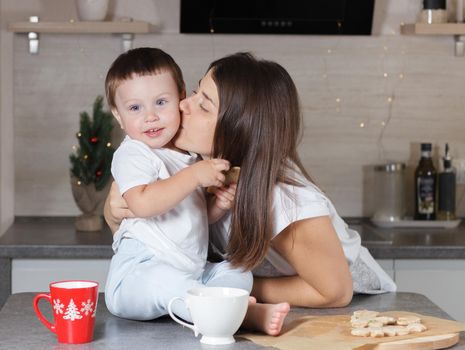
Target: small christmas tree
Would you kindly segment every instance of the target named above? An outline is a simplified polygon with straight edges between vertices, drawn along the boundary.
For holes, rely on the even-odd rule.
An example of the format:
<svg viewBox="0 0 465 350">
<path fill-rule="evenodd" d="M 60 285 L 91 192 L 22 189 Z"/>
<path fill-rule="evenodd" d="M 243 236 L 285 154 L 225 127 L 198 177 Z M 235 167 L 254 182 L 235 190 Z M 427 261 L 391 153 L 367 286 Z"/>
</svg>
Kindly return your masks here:
<svg viewBox="0 0 465 350">
<path fill-rule="evenodd" d="M 92 121 L 86 111 L 80 113 L 80 129 L 76 136 L 80 145 L 75 148 L 75 152 L 70 155 L 71 167 L 71 173 L 77 180 L 79 184 L 88 185 L 94 183 L 97 191 L 102 190 L 108 182 L 111 176 L 111 163 L 114 150 L 111 143 L 111 132 L 113 128 L 113 118 L 111 113 L 103 110 L 103 96 L 97 96 L 93 106 L 93 116 Z"/>
<path fill-rule="evenodd" d="M 113 118 L 111 113 L 103 110 L 103 96 L 98 96 L 94 102 L 93 109 L 92 120 L 89 116 L 87 112 L 80 112 L 80 131 L 76 134 L 79 144 L 73 147 L 74 151 L 70 156 L 71 167 L 70 171 L 71 175 L 71 185 L 73 196 L 77 205 L 84 214 L 76 218 L 75 226 L 78 231 L 99 231 L 102 229 L 101 210 L 101 204 L 107 195 L 108 189 L 107 185 L 111 177 L 111 163 L 114 151 L 111 141 L 111 132 L 113 128 Z"/>
</svg>

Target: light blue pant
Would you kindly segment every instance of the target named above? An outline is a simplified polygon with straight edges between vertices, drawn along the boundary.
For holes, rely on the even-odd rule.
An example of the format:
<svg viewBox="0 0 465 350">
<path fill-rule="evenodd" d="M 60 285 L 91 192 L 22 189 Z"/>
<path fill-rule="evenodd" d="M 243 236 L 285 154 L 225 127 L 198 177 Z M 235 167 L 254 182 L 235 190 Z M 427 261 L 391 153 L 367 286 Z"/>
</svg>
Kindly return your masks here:
<svg viewBox="0 0 465 350">
<path fill-rule="evenodd" d="M 134 239 L 121 239 L 117 253 L 112 258 L 105 288 L 105 300 L 108 310 L 113 314 L 120 317 L 137 320 L 151 320 L 167 314 L 167 306 L 172 297 L 185 297 L 187 290 L 196 287 L 208 286 L 241 288 L 251 292 L 253 281 L 252 274 L 232 267 L 228 262 L 213 263 L 207 262 L 203 274 L 197 279 L 190 274 L 159 261 L 142 243 Z M 172 306 L 173 313 L 186 320 L 192 322 L 189 312 L 183 302 L 175 302 Z"/>
</svg>

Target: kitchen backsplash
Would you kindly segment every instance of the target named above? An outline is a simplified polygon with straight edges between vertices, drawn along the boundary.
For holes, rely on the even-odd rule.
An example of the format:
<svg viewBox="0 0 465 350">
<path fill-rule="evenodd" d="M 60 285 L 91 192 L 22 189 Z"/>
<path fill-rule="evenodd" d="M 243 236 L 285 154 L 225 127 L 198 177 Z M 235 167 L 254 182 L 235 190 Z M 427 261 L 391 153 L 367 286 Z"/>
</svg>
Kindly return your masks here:
<svg viewBox="0 0 465 350">
<path fill-rule="evenodd" d="M 343 216 L 371 215 L 372 209 L 369 187 L 371 177 L 370 166 L 390 160 L 407 163 L 409 174 L 418 162 L 420 141 L 430 141 L 438 148 L 448 141 L 454 158 L 465 158 L 465 57 L 454 57 L 454 37 L 404 36 L 399 34 L 400 22 L 413 22 L 420 8 L 420 0 L 390 0 L 376 1 L 374 35 L 362 37 L 340 36 L 210 35 L 182 35 L 178 33 L 179 1 L 161 0 L 138 0 L 136 10 L 133 2 L 118 0 L 112 9 L 116 15 L 120 13 L 142 20 L 155 21 L 164 26 L 161 33 L 135 36 L 134 46 L 157 46 L 170 53 L 183 69 L 188 91 L 193 90 L 212 59 L 238 51 L 251 51 L 258 56 L 279 62 L 290 72 L 299 90 L 304 118 L 304 128 L 300 151 L 303 162 L 320 187 L 327 193 Z M 120 38 L 115 35 L 75 35 L 41 34 L 39 55 L 29 55 L 26 35 L 12 35 L 14 42 L 13 60 L 15 183 L 15 215 L 73 215 L 79 213 L 72 197 L 69 182 L 69 155 L 76 140 L 80 112 L 89 109 L 96 96 L 104 93 L 104 78 L 109 65 L 120 52 Z M 13 0 L 5 0 L 1 5 L 12 13 L 2 13 L 3 22 L 13 19 L 22 20 L 35 13 L 27 8 L 33 6 L 44 21 L 51 12 L 54 20 L 66 20 L 75 17 L 74 9 L 60 1 L 42 1 L 39 7 L 31 0 L 18 5 Z M 458 215 L 465 215 L 464 186 L 458 186 Z"/>
</svg>

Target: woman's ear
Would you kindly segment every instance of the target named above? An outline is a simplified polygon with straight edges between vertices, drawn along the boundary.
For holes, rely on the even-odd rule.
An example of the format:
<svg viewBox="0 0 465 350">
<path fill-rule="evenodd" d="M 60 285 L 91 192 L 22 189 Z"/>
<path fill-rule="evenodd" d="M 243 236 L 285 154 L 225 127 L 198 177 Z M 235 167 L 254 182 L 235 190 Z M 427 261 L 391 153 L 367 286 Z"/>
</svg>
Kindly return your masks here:
<svg viewBox="0 0 465 350">
<path fill-rule="evenodd" d="M 119 126 L 120 124 L 121 129 L 125 130 L 124 129 L 122 122 L 121 117 L 119 114 L 117 109 L 116 108 L 112 108 L 111 111 L 113 115 L 118 122 Z"/>
</svg>

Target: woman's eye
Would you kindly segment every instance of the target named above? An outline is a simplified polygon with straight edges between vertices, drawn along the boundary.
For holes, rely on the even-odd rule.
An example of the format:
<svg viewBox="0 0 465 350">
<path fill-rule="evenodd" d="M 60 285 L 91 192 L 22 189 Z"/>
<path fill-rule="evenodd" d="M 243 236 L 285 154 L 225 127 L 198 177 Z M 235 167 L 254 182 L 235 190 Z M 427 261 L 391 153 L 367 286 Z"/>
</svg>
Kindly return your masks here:
<svg viewBox="0 0 465 350">
<path fill-rule="evenodd" d="M 208 111 L 202 104 L 199 104 L 200 109 L 205 112 L 209 112 Z M 192 95 L 196 95 L 198 92 L 197 90 L 192 90 Z"/>
<path fill-rule="evenodd" d="M 132 111 L 136 112 L 140 110 L 140 106 L 138 105 L 131 105 L 130 107 L 129 105 L 129 110 Z"/>
</svg>

